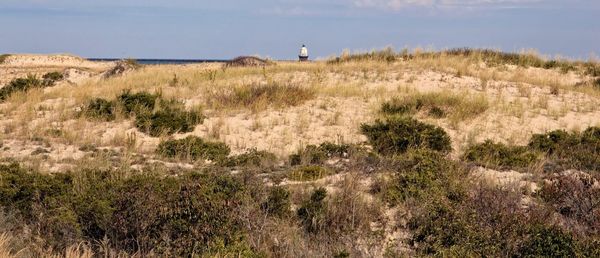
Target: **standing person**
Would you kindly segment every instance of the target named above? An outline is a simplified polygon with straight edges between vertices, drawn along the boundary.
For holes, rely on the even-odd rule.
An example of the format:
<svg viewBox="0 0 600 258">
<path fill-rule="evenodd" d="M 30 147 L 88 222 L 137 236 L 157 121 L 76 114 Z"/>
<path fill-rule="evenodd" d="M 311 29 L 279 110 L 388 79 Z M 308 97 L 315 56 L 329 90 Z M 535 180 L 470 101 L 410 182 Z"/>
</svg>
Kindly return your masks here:
<svg viewBox="0 0 600 258">
<path fill-rule="evenodd" d="M 299 61 L 308 61 L 309 55 L 308 56 L 308 51 L 305 45 L 303 44 L 300 51 L 299 57 Z"/>
</svg>

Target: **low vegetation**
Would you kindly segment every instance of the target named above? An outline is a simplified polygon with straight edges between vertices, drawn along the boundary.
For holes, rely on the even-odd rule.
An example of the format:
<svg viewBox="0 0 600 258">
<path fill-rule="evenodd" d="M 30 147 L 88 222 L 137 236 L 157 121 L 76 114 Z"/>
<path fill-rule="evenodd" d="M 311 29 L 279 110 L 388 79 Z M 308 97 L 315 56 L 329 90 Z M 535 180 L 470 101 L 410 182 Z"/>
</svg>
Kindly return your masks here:
<svg viewBox="0 0 600 258">
<path fill-rule="evenodd" d="M 141 131 L 155 137 L 180 133 L 190 132 L 194 130 L 195 126 L 202 123 L 204 118 L 200 110 L 187 111 L 181 101 L 163 99 L 159 94 L 153 94 L 145 92 L 133 93 L 127 90 L 121 94 L 114 100 L 108 100 L 97 98 L 92 100 L 83 108 L 82 113 L 86 117 L 108 121 L 114 120 L 119 116 L 126 117 L 135 116 L 135 126 Z"/>
<path fill-rule="evenodd" d="M 296 169 L 290 172 L 288 176 L 289 179 L 295 181 L 312 181 L 320 179 L 331 174 L 330 170 L 324 167 L 316 165 L 312 165 L 310 166 L 304 166 Z"/>
<path fill-rule="evenodd" d="M 199 137 L 189 136 L 178 140 L 168 140 L 160 143 L 157 149 L 157 153 L 165 157 L 174 158 L 189 161 L 205 160 L 218 161 L 224 159 L 229 155 L 230 149 L 227 145 L 217 142 L 208 142 Z"/>
<path fill-rule="evenodd" d="M 401 154 L 412 148 L 422 148 L 429 149 L 443 153 L 448 153 L 451 149 L 450 137 L 442 128 L 420 122 L 415 119 L 406 117 L 393 117 L 383 121 L 378 119 L 373 125 L 365 124 L 361 125 L 361 132 L 368 137 L 370 143 L 377 152 L 384 154 Z"/>
<path fill-rule="evenodd" d="M 216 109 L 239 109 L 246 108 L 255 111 L 259 111 L 264 110 L 269 107 L 280 108 L 299 105 L 314 98 L 317 93 L 313 89 L 296 85 L 289 85 L 272 82 L 268 84 L 258 84 L 244 85 L 209 93 L 208 101 L 208 105 Z"/>
<path fill-rule="evenodd" d="M 6 59 L 12 55 L 9 54 L 4 54 L 0 55 L 0 64 L 3 64 L 6 60 Z"/>
<path fill-rule="evenodd" d="M 452 121 L 461 121 L 473 118 L 483 113 L 489 108 L 489 104 L 487 100 L 483 95 L 471 96 L 460 95 L 449 92 L 433 92 L 431 93 L 418 93 L 400 98 L 395 98 L 387 102 L 383 103 L 380 112 L 386 115 L 414 115 L 421 112 L 430 117 L 437 118 L 442 118 L 447 117 Z"/>
<path fill-rule="evenodd" d="M 416 60 L 437 59 L 445 57 L 459 57 L 467 59 L 472 63 L 484 62 L 489 66 L 510 65 L 514 65 L 522 67 L 533 67 L 547 69 L 559 69 L 563 72 L 574 71 L 579 71 L 584 74 L 592 76 L 599 76 L 600 66 L 597 62 L 592 61 L 588 62 L 576 61 L 572 61 L 564 59 L 548 59 L 540 57 L 537 53 L 531 52 L 512 53 L 489 49 L 456 48 L 452 49 L 437 51 L 423 51 L 419 49 L 411 52 L 407 49 L 397 52 L 391 48 L 387 48 L 383 50 L 374 50 L 370 52 L 351 54 L 346 51 L 339 57 L 328 60 L 328 64 L 337 64 L 350 62 L 369 61 L 384 62 L 389 63 L 401 60 Z"/>
<path fill-rule="evenodd" d="M 56 82 L 64 79 L 63 74 L 56 72 L 52 72 L 43 75 L 41 80 L 36 76 L 31 74 L 24 78 L 18 78 L 13 80 L 8 84 L 1 88 L 0 89 L 0 102 L 6 101 L 11 95 L 17 92 L 26 92 L 32 89 L 37 88 L 42 88 L 54 86 Z"/>
<path fill-rule="evenodd" d="M 506 170 L 510 169 L 519 170 L 523 170 L 528 168 L 540 161 L 540 153 L 532 150 L 524 146 L 507 146 L 503 144 L 493 142 L 488 140 L 483 143 L 470 146 L 464 155 L 463 159 L 470 162 L 473 162 L 478 165 L 499 170 Z"/>
<path fill-rule="evenodd" d="M 576 132 L 569 133 L 562 130 L 552 131 L 545 134 L 537 134 L 533 135 L 527 146 L 509 146 L 489 141 L 483 143 L 470 146 L 463 156 L 464 160 L 469 161 L 481 166 L 489 167 L 495 169 L 510 169 L 523 170 L 533 165 L 543 161 L 542 165 L 547 172 L 556 172 L 568 169 L 577 169 L 596 173 L 600 168 L 600 128 L 596 127 L 591 127 L 580 133 Z"/>
</svg>

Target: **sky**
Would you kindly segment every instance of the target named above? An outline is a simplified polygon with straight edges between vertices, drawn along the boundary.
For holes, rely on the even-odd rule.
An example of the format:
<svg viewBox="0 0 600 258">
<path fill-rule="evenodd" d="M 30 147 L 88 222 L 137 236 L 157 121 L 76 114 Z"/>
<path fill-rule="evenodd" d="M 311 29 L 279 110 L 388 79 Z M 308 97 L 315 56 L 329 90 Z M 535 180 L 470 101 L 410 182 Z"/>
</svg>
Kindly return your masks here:
<svg viewBox="0 0 600 258">
<path fill-rule="evenodd" d="M 550 57 L 559 56 L 580 59 L 586 59 L 600 55 L 600 0 L 279 0 L 221 0 L 215 1 L 189 0 L 0 0 L 0 53 L 69 53 L 85 57 L 138 58 L 227 59 L 242 55 L 256 55 L 278 59 L 296 59 L 301 44 L 307 44 L 311 58 L 323 58 L 341 53 L 345 49 L 352 51 L 364 51 L 392 46 L 396 49 L 409 48 L 442 49 L 459 47 L 490 48 L 513 52 L 531 48 Z"/>
</svg>

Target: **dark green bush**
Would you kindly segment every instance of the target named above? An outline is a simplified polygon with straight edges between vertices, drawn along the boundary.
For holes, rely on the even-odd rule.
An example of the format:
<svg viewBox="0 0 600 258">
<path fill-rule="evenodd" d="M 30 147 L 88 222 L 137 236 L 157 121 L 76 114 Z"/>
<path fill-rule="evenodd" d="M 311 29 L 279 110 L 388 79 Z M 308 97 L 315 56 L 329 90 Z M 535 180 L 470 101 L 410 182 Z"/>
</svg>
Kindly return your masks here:
<svg viewBox="0 0 600 258">
<path fill-rule="evenodd" d="M 576 143 L 572 141 L 577 141 L 577 139 L 574 139 L 570 134 L 563 130 L 557 130 L 544 134 L 534 134 L 530 140 L 528 146 L 534 149 L 538 150 L 552 154 L 558 149 L 562 147 L 567 147 L 560 145 L 566 142 Z"/>
<path fill-rule="evenodd" d="M 298 210 L 297 214 L 305 230 L 310 233 L 315 233 L 319 231 L 323 228 L 323 224 L 326 218 L 327 205 L 325 201 L 324 201 L 327 196 L 327 192 L 325 188 L 317 188 L 311 195 L 309 200 L 306 200 Z"/>
<path fill-rule="evenodd" d="M 277 186 L 271 188 L 269 194 L 267 201 L 261 205 L 262 209 L 270 215 L 272 216 L 276 216 L 280 218 L 285 218 L 289 216 L 291 212 L 291 207 L 290 192 L 286 189 L 282 187 Z"/>
<path fill-rule="evenodd" d="M 523 146 L 507 146 L 503 144 L 497 143 L 488 140 L 483 143 L 470 146 L 466 151 L 463 157 L 465 161 L 473 162 L 478 165 L 495 169 L 505 170 L 508 169 L 524 169 L 531 166 L 539 161 L 539 154 Z"/>
<path fill-rule="evenodd" d="M 448 153 L 452 148 L 450 138 L 442 128 L 435 126 L 423 123 L 411 118 L 388 118 L 385 122 L 378 120 L 372 125 L 365 124 L 361 125 L 361 132 L 368 137 L 370 143 L 377 152 L 384 154 L 401 154 L 412 148 L 422 148 L 429 149 L 443 153 Z"/>
<path fill-rule="evenodd" d="M 160 110 L 153 113 L 145 113 L 137 115 L 135 122 L 136 127 L 143 132 L 149 134 L 150 136 L 157 137 L 163 135 L 169 135 L 177 133 L 184 133 L 193 131 L 196 125 L 202 123 L 204 116 L 198 112 L 181 110 L 181 109 L 169 109 Z"/>
<path fill-rule="evenodd" d="M 139 114 L 148 113 L 154 110 L 156 101 L 161 97 L 157 94 L 153 94 L 145 92 L 133 93 L 129 90 L 127 90 L 117 97 L 117 99 L 122 106 L 123 104 L 123 110 L 128 114 L 132 113 Z"/>
<path fill-rule="evenodd" d="M 525 243 L 521 248 L 519 255 L 521 257 L 576 257 L 577 249 L 577 244 L 571 235 L 564 232 L 560 229 L 555 227 L 550 227 L 543 225 L 533 226 L 529 233 L 529 237 Z"/>
<path fill-rule="evenodd" d="M 220 160 L 220 165 L 228 167 L 267 167 L 272 166 L 277 162 L 277 157 L 272 153 L 265 151 L 258 151 L 257 149 L 253 148 L 244 153 L 226 158 Z"/>
<path fill-rule="evenodd" d="M 9 84 L 4 86 L 5 87 L 0 88 L 0 102 L 4 101 L 12 94 L 16 92 L 25 92 L 31 89 L 35 88 L 39 88 L 44 86 L 43 81 L 39 80 L 35 75 L 29 75 L 25 78 L 19 78 L 12 80 Z"/>
<path fill-rule="evenodd" d="M 396 170 L 389 181 L 384 184 L 381 194 L 385 201 L 391 205 L 395 205 L 409 198 L 422 198 L 436 196 L 443 196 L 454 200 L 463 198 L 464 192 L 461 185 L 451 179 L 461 177 L 465 174 L 459 165 L 454 162 L 447 159 L 444 156 L 437 152 L 426 150 L 411 150 L 405 154 L 394 158 L 394 164 L 392 167 Z"/>
<path fill-rule="evenodd" d="M 289 159 L 292 166 L 297 165 L 302 165 L 321 164 L 330 158 L 337 157 L 347 157 L 352 148 L 349 144 L 336 144 L 329 142 L 323 142 L 319 146 L 313 145 L 309 145 L 295 154 L 290 155 Z"/>
<path fill-rule="evenodd" d="M 57 81 L 60 81 L 64 79 L 64 75 L 62 73 L 58 72 L 50 72 L 45 74 L 44 74 L 42 78 L 43 80 L 42 84 L 46 87 L 54 86 Z"/>
<path fill-rule="evenodd" d="M 201 138 L 194 136 L 189 136 L 185 138 L 177 140 L 168 140 L 158 144 L 157 153 L 163 156 L 171 158 L 175 158 L 192 161 L 204 159 L 215 161 L 221 160 L 228 156 L 230 152 L 230 148 L 223 143 L 217 142 L 209 142 L 205 141 Z"/>
<path fill-rule="evenodd" d="M 116 117 L 116 106 L 114 102 L 110 101 L 101 98 L 97 98 L 89 101 L 89 103 L 83 108 L 82 113 L 85 116 L 90 118 L 97 119 L 105 121 L 113 121 Z"/>
<path fill-rule="evenodd" d="M 548 161 L 556 166 L 555 170 L 576 169 L 594 172 L 600 171 L 600 127 L 591 127 L 580 133 L 569 133 L 562 131 L 555 131 L 544 134 L 537 134 L 533 136 L 529 143 L 530 148 L 548 153 L 547 157 Z"/>
</svg>

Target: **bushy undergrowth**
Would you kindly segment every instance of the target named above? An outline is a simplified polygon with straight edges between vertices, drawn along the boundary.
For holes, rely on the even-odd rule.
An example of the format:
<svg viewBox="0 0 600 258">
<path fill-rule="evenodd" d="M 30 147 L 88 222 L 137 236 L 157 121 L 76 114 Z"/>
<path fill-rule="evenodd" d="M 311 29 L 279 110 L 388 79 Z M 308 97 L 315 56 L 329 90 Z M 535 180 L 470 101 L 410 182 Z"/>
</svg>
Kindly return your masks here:
<svg viewBox="0 0 600 258">
<path fill-rule="evenodd" d="M 441 196 L 454 200 L 463 198 L 464 191 L 455 179 L 466 175 L 466 170 L 456 163 L 447 159 L 438 152 L 422 149 L 418 150 L 411 150 L 404 154 L 393 157 L 391 168 L 395 170 L 389 179 L 379 186 L 378 192 L 388 204 L 392 206 L 409 199 L 431 198 L 435 196 Z"/>
<path fill-rule="evenodd" d="M 288 85 L 277 83 L 270 83 L 268 84 L 255 84 L 238 86 L 228 90 L 212 92 L 208 100 L 208 104 L 214 108 L 224 108 L 237 109 L 248 108 L 254 111 L 259 111 L 264 110 L 270 106 L 278 108 L 300 105 L 306 101 L 314 98 L 316 94 L 315 90 L 311 88 L 294 85 Z"/>
<path fill-rule="evenodd" d="M 169 109 L 159 110 L 152 113 L 146 113 L 136 116 L 135 123 L 136 127 L 141 131 L 155 137 L 163 135 L 171 135 L 177 133 L 182 133 L 194 131 L 195 126 L 203 121 L 204 116 L 198 112 L 192 111 L 187 111 L 179 109 Z"/>
<path fill-rule="evenodd" d="M 488 140 L 483 143 L 470 146 L 465 153 L 463 159 L 467 161 L 473 162 L 478 165 L 500 170 L 512 169 L 521 170 L 525 169 L 533 165 L 540 160 L 540 153 L 532 150 L 524 146 L 507 146 L 503 144 L 493 142 Z"/>
<path fill-rule="evenodd" d="M 489 107 L 488 101 L 482 96 L 471 96 L 469 97 L 461 96 L 448 92 L 436 92 L 432 93 L 419 93 L 401 98 L 395 98 L 382 104 L 380 111 L 386 115 L 413 115 L 419 112 L 424 112 L 429 116 L 436 118 L 448 117 L 452 120 L 461 120 L 473 118 L 485 112 Z"/>
<path fill-rule="evenodd" d="M 71 173 L 52 175 L 45 175 L 20 168 L 15 165 L 0 165 L 0 204 L 7 210 L 17 212 L 24 222 L 42 237 L 49 247 L 63 248 L 67 245 L 87 241 L 91 243 L 101 243 L 106 247 L 130 253 L 138 252 L 144 254 L 151 252 L 166 256 L 187 256 L 197 254 L 215 253 L 249 256 L 252 252 L 244 240 L 244 230 L 236 209 L 242 205 L 247 194 L 243 185 L 237 180 L 231 177 L 192 173 L 188 173 L 175 177 L 166 177 L 149 174 L 118 177 L 114 175 L 115 171 L 80 171 L 76 174 Z M 103 250 L 107 256 L 109 250 Z"/>
<path fill-rule="evenodd" d="M 115 120 L 119 113 L 124 117 L 135 116 L 135 126 L 141 131 L 155 137 L 193 131 L 196 125 L 202 123 L 204 117 L 199 110 L 186 111 L 182 102 L 175 100 L 171 100 L 163 99 L 160 94 L 153 94 L 145 92 L 132 93 L 128 90 L 121 94 L 114 100 L 107 100 L 99 98 L 93 99 L 83 108 L 82 114 L 87 117 L 109 121 Z"/>
<path fill-rule="evenodd" d="M 0 102 L 4 101 L 14 93 L 19 92 L 26 92 L 32 89 L 37 88 L 41 88 L 54 86 L 56 82 L 64 79 L 64 77 L 61 73 L 55 72 L 51 72 L 43 75 L 41 81 L 37 76 L 33 75 L 29 75 L 24 78 L 17 78 L 13 80 L 8 84 L 1 88 L 0 89 Z"/>
<path fill-rule="evenodd" d="M 127 90 L 117 97 L 117 101 L 123 106 L 123 110 L 127 115 L 132 113 L 137 114 L 142 114 L 149 113 L 154 110 L 156 105 L 156 101 L 160 98 L 160 94 L 153 94 L 146 92 L 131 93 L 131 90 Z"/>
<path fill-rule="evenodd" d="M 313 145 L 309 145 L 294 154 L 290 155 L 289 159 L 290 165 L 308 165 L 323 164 L 327 159 L 334 158 L 343 158 L 347 157 L 354 151 L 358 151 L 358 147 L 345 144 L 336 144 L 329 142 L 323 142 L 319 146 Z"/>
<path fill-rule="evenodd" d="M 116 117 L 116 106 L 114 101 L 110 101 L 100 98 L 96 98 L 89 101 L 87 105 L 83 108 L 82 113 L 85 116 L 89 118 L 101 120 L 106 121 L 113 121 Z"/>
<path fill-rule="evenodd" d="M 443 153 L 447 153 L 452 149 L 450 138 L 446 132 L 442 128 L 420 122 L 412 118 L 402 117 L 392 117 L 384 121 L 378 120 L 373 125 L 365 124 L 361 125 L 361 132 L 368 137 L 370 143 L 377 152 L 384 154 L 400 154 L 406 152 L 408 149 L 419 148 L 429 149 Z"/>
<path fill-rule="evenodd" d="M 219 164 L 228 167 L 234 167 L 257 168 L 264 168 L 271 167 L 275 165 L 277 161 L 277 157 L 272 153 L 265 151 L 260 151 L 254 148 L 244 153 L 221 159 Z"/>
<path fill-rule="evenodd" d="M 218 161 L 226 158 L 230 154 L 230 149 L 226 144 L 218 142 L 208 142 L 196 136 L 189 136 L 185 138 L 177 140 L 168 140 L 160 143 L 157 149 L 157 153 L 165 157 L 174 158 L 190 161 L 205 160 Z"/>
<path fill-rule="evenodd" d="M 561 130 L 552 131 L 545 134 L 536 134 L 532 136 L 527 146 L 509 146 L 489 141 L 471 146 L 466 150 L 462 159 L 479 165 L 496 169 L 513 169 L 522 170 L 535 164 L 544 158 L 544 167 L 547 172 L 557 172 L 570 169 L 577 169 L 595 173 L 600 170 L 600 128 L 596 127 L 591 127 L 580 133 L 578 132 L 569 133 L 565 131 Z"/>
</svg>

